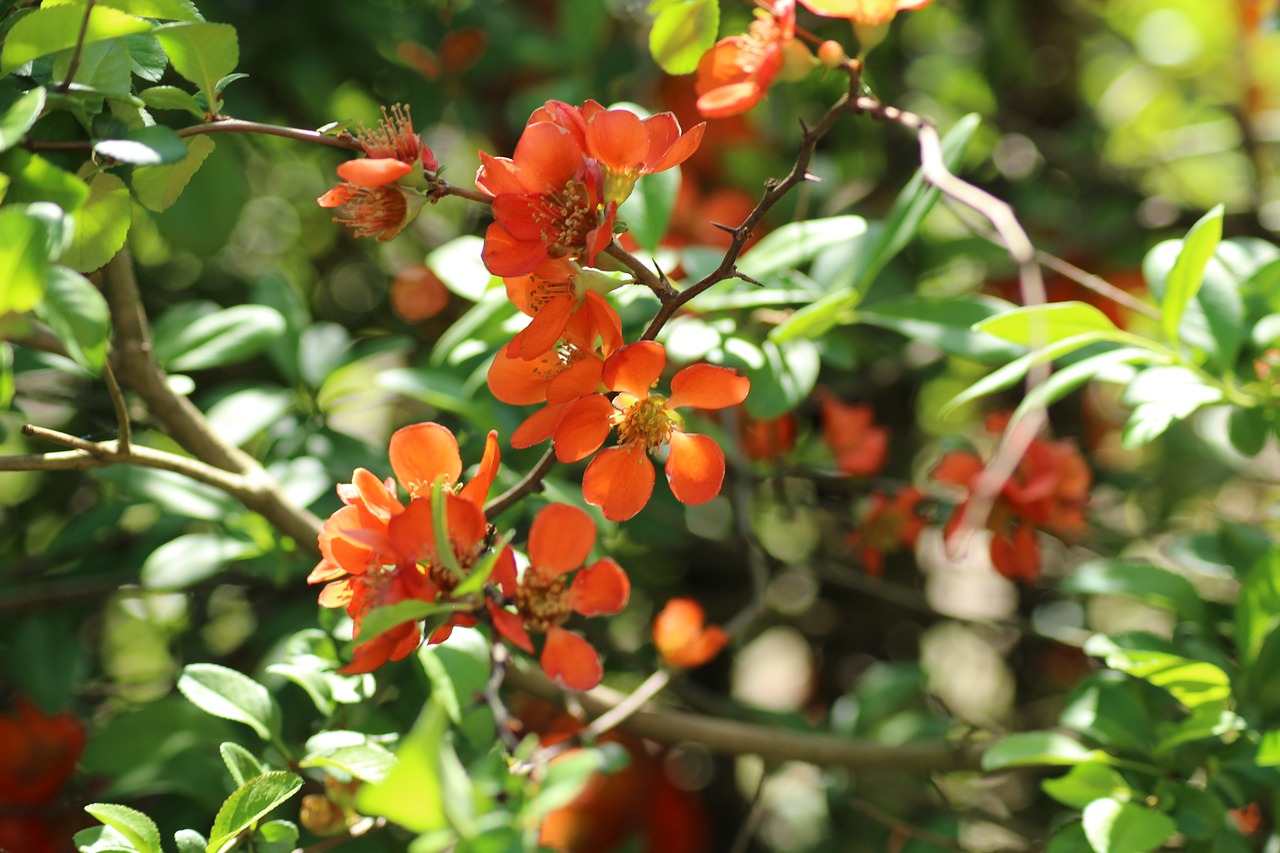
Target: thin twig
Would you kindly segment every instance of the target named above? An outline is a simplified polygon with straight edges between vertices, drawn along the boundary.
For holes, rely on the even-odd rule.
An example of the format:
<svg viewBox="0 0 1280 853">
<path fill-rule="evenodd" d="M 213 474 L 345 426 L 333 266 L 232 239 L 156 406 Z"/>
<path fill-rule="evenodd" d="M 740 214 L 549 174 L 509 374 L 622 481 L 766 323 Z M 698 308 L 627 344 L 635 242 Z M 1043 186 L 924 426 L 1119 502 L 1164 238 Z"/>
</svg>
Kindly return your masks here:
<svg viewBox="0 0 1280 853">
<path fill-rule="evenodd" d="M 957 840 L 933 831 L 917 827 L 870 802 L 858 798 L 850 797 L 845 801 L 852 809 L 887 827 L 892 830 L 930 845 L 965 853 L 970 853 L 969 849 L 960 844 Z"/>
<path fill-rule="evenodd" d="M 109 363 L 103 366 L 103 376 L 113 407 L 117 424 L 118 442 L 117 451 L 128 456 L 132 441 L 131 424 L 125 399 Z"/>
<path fill-rule="evenodd" d="M 65 93 L 69 91 L 78 70 L 90 20 L 96 0 L 87 0 L 82 21 L 68 66 L 67 76 L 63 82 L 56 87 L 56 92 Z"/>
<path fill-rule="evenodd" d="M 500 640 L 495 639 L 490 647 L 491 672 L 481 693 L 480 699 L 487 704 L 494 718 L 495 727 L 499 737 L 510 752 L 514 752 L 520 743 L 520 739 L 511 728 L 512 717 L 501 697 L 500 691 L 510 662 L 510 654 L 505 644 Z"/>
<path fill-rule="evenodd" d="M 549 448 L 533 469 L 529 472 L 517 483 L 505 492 L 487 503 L 484 508 L 486 517 L 493 517 L 509 507 L 528 494 L 542 490 L 542 481 L 557 462 L 553 448 Z"/>
<path fill-rule="evenodd" d="M 764 790 L 773 773 L 772 768 L 762 768 L 761 776 L 754 791 L 747 815 L 736 835 L 733 844 L 730 849 L 730 853 L 746 853 L 751 840 L 755 835 L 765 815 L 764 800 Z"/>
<path fill-rule="evenodd" d="M 648 288 L 664 303 L 674 299 L 678 296 L 678 292 L 660 276 L 614 240 L 605 248 L 605 253 L 622 263 L 630 271 L 637 282 Z"/>
</svg>

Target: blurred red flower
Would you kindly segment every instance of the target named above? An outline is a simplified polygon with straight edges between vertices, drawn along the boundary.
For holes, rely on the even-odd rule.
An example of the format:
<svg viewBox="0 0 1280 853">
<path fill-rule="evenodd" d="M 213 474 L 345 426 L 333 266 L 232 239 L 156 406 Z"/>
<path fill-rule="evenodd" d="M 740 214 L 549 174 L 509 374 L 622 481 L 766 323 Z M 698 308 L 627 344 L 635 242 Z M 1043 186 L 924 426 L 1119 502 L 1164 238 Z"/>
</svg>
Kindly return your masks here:
<svg viewBox="0 0 1280 853">
<path fill-rule="evenodd" d="M 698 602 L 689 598 L 676 598 L 670 600 L 655 618 L 652 627 L 653 642 L 663 662 L 669 665 L 687 668 L 702 666 L 719 654 L 728 641 L 728 635 L 719 625 L 705 625 L 705 612 Z"/>
</svg>

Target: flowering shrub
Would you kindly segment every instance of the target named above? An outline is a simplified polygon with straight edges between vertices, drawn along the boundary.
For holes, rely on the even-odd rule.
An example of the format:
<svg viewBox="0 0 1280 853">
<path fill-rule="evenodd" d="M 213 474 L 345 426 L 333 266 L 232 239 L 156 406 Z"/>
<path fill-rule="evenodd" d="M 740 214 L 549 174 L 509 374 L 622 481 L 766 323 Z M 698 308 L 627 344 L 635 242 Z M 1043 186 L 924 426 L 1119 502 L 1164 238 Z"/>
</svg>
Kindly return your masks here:
<svg viewBox="0 0 1280 853">
<path fill-rule="evenodd" d="M 1122 0 L 1064 11 L 1055 5 L 874 0 L 474 3 L 256 4 L 252 24 L 223 0 L 28 0 L 0 4 L 0 641 L 0 848 L 18 853 L 458 851 L 1041 849 L 1064 853 L 1275 849 L 1280 553 L 1273 540 L 1280 360 L 1280 258 L 1272 119 L 1280 108 L 1275 9 L 1262 2 Z"/>
</svg>

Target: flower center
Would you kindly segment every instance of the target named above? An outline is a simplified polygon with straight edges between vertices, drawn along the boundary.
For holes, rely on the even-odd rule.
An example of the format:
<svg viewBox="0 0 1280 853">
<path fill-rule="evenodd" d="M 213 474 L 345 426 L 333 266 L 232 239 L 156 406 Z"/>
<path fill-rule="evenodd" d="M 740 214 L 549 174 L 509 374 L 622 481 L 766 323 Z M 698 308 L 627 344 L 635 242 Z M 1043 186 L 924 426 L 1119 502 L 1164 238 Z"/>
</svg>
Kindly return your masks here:
<svg viewBox="0 0 1280 853">
<path fill-rule="evenodd" d="M 666 400 L 663 396 L 654 395 L 642 400 L 638 401 L 621 412 L 621 420 L 618 425 L 618 445 L 642 444 L 649 451 L 668 443 L 676 424 L 670 412 L 665 407 Z"/>
<path fill-rule="evenodd" d="M 571 612 L 568 602 L 568 580 L 566 576 L 547 577 L 533 565 L 526 570 L 517 591 L 516 606 L 524 620 L 527 631 L 545 632 L 550 628 L 565 623 Z"/>
<path fill-rule="evenodd" d="M 536 282 L 529 292 L 529 305 L 535 312 L 540 310 L 552 299 L 559 296 L 570 296 L 577 299 L 578 295 L 574 282 L 570 280 L 557 280 L 541 278 L 535 278 Z"/>
<path fill-rule="evenodd" d="M 554 258 L 581 253 L 585 249 L 588 232 L 597 225 L 597 213 L 586 184 L 579 180 L 570 180 L 559 193 L 546 193 L 541 204 L 535 212 L 535 217 L 541 224 L 541 240 L 547 243 L 548 256 Z"/>
</svg>

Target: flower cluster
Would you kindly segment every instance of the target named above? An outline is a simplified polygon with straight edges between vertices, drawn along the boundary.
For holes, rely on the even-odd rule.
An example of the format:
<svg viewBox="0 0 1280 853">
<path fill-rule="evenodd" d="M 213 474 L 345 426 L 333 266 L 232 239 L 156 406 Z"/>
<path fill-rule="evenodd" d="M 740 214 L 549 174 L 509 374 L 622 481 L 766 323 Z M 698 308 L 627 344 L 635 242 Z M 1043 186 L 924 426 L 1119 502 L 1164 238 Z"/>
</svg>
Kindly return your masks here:
<svg viewBox="0 0 1280 853">
<path fill-rule="evenodd" d="M 1032 440 L 1017 468 L 1000 489 L 986 524 L 991 533 L 990 554 L 993 565 L 1007 578 L 1029 582 L 1035 580 L 1041 568 L 1041 555 L 1036 530 L 1043 530 L 1066 539 L 1084 532 L 1086 522 L 1084 511 L 1092 480 L 1089 467 L 1073 443 L 1036 438 Z M 980 456 L 972 451 L 962 450 L 946 454 L 932 472 L 934 481 L 960 487 L 973 494 L 986 466 Z M 968 498 L 955 508 L 947 528 L 948 535 L 957 529 L 969 502 Z M 988 431 L 999 432 L 1003 429 L 1005 418 L 997 416 L 988 419 Z"/>
<path fill-rule="evenodd" d="M 717 409 L 742 403 L 750 384 L 731 369 L 699 363 L 674 374 L 669 398 L 650 393 L 666 367 L 665 348 L 652 340 L 623 345 L 622 320 L 604 297 L 624 282 L 591 266 L 610 241 L 617 208 L 642 176 L 672 168 L 691 156 L 701 139 L 703 124 L 683 133 L 670 113 L 642 119 L 625 109 L 606 109 L 592 100 L 578 108 L 553 100 L 532 114 L 512 158 L 483 157 L 476 185 L 492 198 L 494 221 L 486 233 L 482 257 L 491 272 L 503 276 L 509 298 L 532 321 L 497 354 L 488 374 L 489 386 L 497 399 L 515 405 L 544 404 L 512 434 L 513 447 L 527 447 L 551 439 L 560 462 L 577 462 L 597 453 L 616 426 L 618 444 L 595 455 L 583 476 L 584 497 L 612 520 L 626 520 L 642 510 L 652 494 L 656 473 L 647 455 L 666 452 L 665 471 L 675 497 L 688 504 L 704 503 L 719 494 L 725 471 L 724 454 L 712 438 L 687 432 L 678 407 Z"/>
<path fill-rule="evenodd" d="M 476 476 L 463 486 L 459 480 L 462 464 L 457 441 L 448 429 L 435 423 L 420 423 L 400 429 L 391 437 L 389 455 L 395 478 L 382 481 L 366 469 L 356 469 L 351 483 L 339 485 L 337 492 L 345 505 L 326 519 L 319 540 L 323 557 L 307 580 L 326 584 L 318 598 L 323 607 L 344 608 L 354 623 L 355 657 L 341 672 L 362 674 L 412 653 L 424 639 L 416 617 L 363 638 L 364 622 L 372 611 L 409 600 L 437 606 L 446 619 L 431 632 L 428 643 L 445 641 L 455 626 L 472 625 L 485 613 L 504 639 L 532 654 L 531 632 L 547 635 L 540 661 L 549 676 L 578 691 L 595 686 L 603 675 L 598 655 L 583 637 L 562 627 L 573 613 L 589 616 L 619 612 L 629 597 L 628 577 L 615 562 L 605 557 L 578 571 L 595 545 L 595 524 L 583 510 L 560 504 L 548 505 L 534 520 L 528 541 L 529 566 L 519 573 L 515 553 L 506 543 L 493 547 L 494 532 L 482 507 L 499 465 L 496 433 L 490 432 Z M 400 488 L 409 494 L 407 502 L 401 500 Z"/>
<path fill-rule="evenodd" d="M 381 120 L 375 129 L 361 128 L 354 134 L 366 157 L 345 162 L 336 169 L 341 181 L 317 200 L 320 207 L 337 209 L 336 221 L 350 227 L 357 237 L 374 237 L 381 241 L 391 240 L 419 214 L 425 199 L 421 193 L 402 183 L 419 181 L 427 174 L 433 174 L 440 168 L 431 150 L 413 129 L 408 107 L 394 105 L 389 112 L 384 106 Z"/>
<path fill-rule="evenodd" d="M 875 475 L 883 468 L 888 452 L 888 430 L 874 424 L 874 411 L 869 405 L 846 404 L 837 399 L 829 397 L 823 400 L 821 410 L 821 425 L 823 439 L 833 452 L 839 469 L 848 475 L 866 477 Z"/>
<path fill-rule="evenodd" d="M 69 713 L 46 714 L 23 697 L 18 697 L 15 710 L 11 714 L 0 715 L 0 849 L 36 853 L 53 853 L 64 849 L 71 830 L 61 812 L 53 807 L 66 783 L 75 772 L 77 762 L 86 745 L 86 733 L 80 722 Z"/>
</svg>

